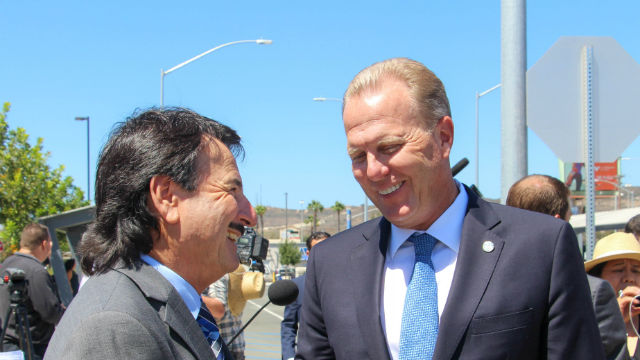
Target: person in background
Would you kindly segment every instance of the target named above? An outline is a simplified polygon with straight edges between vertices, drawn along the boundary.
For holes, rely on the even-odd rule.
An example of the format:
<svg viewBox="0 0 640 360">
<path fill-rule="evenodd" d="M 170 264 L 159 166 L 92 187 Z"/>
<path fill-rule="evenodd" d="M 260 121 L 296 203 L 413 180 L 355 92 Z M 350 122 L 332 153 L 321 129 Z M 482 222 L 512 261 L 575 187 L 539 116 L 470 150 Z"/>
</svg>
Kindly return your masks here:
<svg viewBox="0 0 640 360">
<path fill-rule="evenodd" d="M 227 274 L 205 289 L 202 295 L 203 302 L 205 303 L 218 323 L 221 336 L 227 345 L 235 360 L 244 360 L 245 343 L 244 334 L 239 332 L 243 328 L 242 315 L 247 300 L 262 297 L 265 289 L 264 278 L 264 273 L 252 271 L 247 272 L 244 265 L 240 264 L 235 271 Z"/>
<path fill-rule="evenodd" d="M 289 360 L 294 358 L 296 350 L 296 342 L 298 330 L 299 317 L 300 309 L 302 304 L 304 291 L 305 275 L 303 275 L 293 279 L 299 289 L 298 296 L 294 302 L 286 306 L 281 324 L 281 336 L 282 358 L 284 360 Z M 311 234 L 306 238 L 307 256 L 308 256 L 312 248 L 317 244 L 331 236 L 330 233 L 318 231 Z"/>
<path fill-rule="evenodd" d="M 545 175 L 529 175 L 516 182 L 509 190 L 506 205 L 549 215 L 568 222 L 571 216 L 569 196 L 570 192 L 567 186 L 561 181 L 553 177 Z M 615 292 L 608 282 L 587 274 L 594 309 L 603 345 L 607 359 L 614 359 L 625 351 L 626 336 L 625 325 L 619 310 Z"/>
<path fill-rule="evenodd" d="M 636 215 L 629 220 L 625 226 L 625 232 L 628 233 L 632 233 L 640 242 L 640 214 Z"/>
<path fill-rule="evenodd" d="M 51 254 L 52 243 L 47 226 L 36 223 L 32 223 L 25 226 L 21 234 L 19 250 L 4 261 L 0 267 L 1 277 L 10 276 L 11 269 L 24 270 L 26 282 L 26 291 L 27 301 L 25 305 L 29 322 L 29 327 L 34 353 L 33 359 L 41 359 L 44 355 L 57 323 L 63 315 L 64 308 L 57 294 L 56 288 L 51 275 L 47 272 L 42 264 Z M 5 337 L 3 341 L 3 351 L 19 350 L 20 337 L 16 332 L 16 318 L 12 316 L 7 328 Z M 6 315 L 10 305 L 8 286 L 0 286 L 0 325 L 4 325 Z"/>
<path fill-rule="evenodd" d="M 209 359 L 228 360 L 233 359 L 220 335 L 214 318 L 202 302 L 200 294 L 211 283 L 239 266 L 236 243 L 246 227 L 256 225 L 256 214 L 243 192 L 243 185 L 234 154 L 241 154 L 240 138 L 233 129 L 186 109 L 162 108 L 138 113 L 116 126 L 102 150 L 98 161 L 95 192 L 95 221 L 89 225 L 79 246 L 82 270 L 89 278 L 73 300 L 57 327 L 44 359 Z"/>
<path fill-rule="evenodd" d="M 625 323 L 627 336 L 626 347 L 622 356 L 616 359 L 629 359 L 640 360 L 640 348 L 638 344 L 638 336 L 640 308 L 640 302 L 637 298 L 640 294 L 640 245 L 634 236 L 630 233 L 616 232 L 601 239 L 596 243 L 593 254 L 593 258 L 585 263 L 585 269 L 588 274 L 601 278 L 609 282 L 618 295 L 617 299 L 620 311 Z"/>
<path fill-rule="evenodd" d="M 70 258 L 64 261 L 65 270 L 67 274 L 67 277 L 69 281 L 73 296 L 75 297 L 79 289 L 79 282 L 77 273 L 75 271 L 76 263 L 74 258 Z"/>
</svg>

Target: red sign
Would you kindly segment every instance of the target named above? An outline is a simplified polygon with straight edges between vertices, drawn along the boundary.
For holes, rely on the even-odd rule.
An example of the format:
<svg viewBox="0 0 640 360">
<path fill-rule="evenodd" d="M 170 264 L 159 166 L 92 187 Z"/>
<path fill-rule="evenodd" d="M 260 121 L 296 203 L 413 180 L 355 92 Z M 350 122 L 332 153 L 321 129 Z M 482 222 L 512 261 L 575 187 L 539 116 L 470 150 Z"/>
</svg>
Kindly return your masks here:
<svg viewBox="0 0 640 360">
<path fill-rule="evenodd" d="M 618 167 L 617 160 L 613 162 L 603 162 L 595 163 L 595 191 L 616 191 L 619 185 L 618 176 Z M 572 164 L 571 168 L 565 167 L 565 183 L 573 193 L 578 192 L 582 192 L 585 190 L 586 182 L 586 177 L 583 175 L 586 170 L 583 163 L 570 163 Z"/>
</svg>

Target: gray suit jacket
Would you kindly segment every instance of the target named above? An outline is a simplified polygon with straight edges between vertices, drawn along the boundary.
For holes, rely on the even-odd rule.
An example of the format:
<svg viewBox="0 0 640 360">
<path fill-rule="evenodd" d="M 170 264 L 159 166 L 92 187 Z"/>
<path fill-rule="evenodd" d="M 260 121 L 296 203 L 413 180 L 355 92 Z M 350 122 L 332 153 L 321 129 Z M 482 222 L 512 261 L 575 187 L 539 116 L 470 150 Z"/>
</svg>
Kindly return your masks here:
<svg viewBox="0 0 640 360">
<path fill-rule="evenodd" d="M 469 202 L 462 228 L 461 240 L 454 277 L 440 323 L 433 359 L 532 360 L 605 359 L 597 327 L 583 264 L 574 232 L 567 223 L 545 215 L 485 202 L 468 190 Z M 299 334 L 297 359 L 390 359 L 380 316 L 380 311 L 385 258 L 390 234 L 390 223 L 382 218 L 378 218 L 333 236 L 314 247 L 308 263 Z M 489 241 L 495 246 L 489 251 L 484 250 L 483 243 Z"/>
<path fill-rule="evenodd" d="M 64 359 L 68 360 L 95 359 L 213 359 L 214 355 L 199 326 L 175 289 L 161 274 L 141 260 L 136 264 L 136 268 L 129 269 L 121 266 L 102 275 L 92 276 L 80 290 L 63 316 L 51 340 L 44 359 Z M 233 358 L 229 354 L 227 359 Z"/>
</svg>

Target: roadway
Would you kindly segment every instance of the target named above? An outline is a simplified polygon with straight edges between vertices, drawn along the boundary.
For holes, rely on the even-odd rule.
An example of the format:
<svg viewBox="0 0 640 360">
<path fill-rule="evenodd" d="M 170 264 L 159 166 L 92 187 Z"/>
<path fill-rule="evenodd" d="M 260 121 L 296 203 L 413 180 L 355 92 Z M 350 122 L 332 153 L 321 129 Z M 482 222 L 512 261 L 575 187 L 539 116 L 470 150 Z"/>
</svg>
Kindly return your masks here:
<svg viewBox="0 0 640 360">
<path fill-rule="evenodd" d="M 245 340 L 246 344 L 245 353 L 246 360 L 281 360 L 280 323 L 283 318 L 284 307 L 269 304 L 245 329 Z M 263 297 L 259 299 L 255 299 L 247 301 L 242 317 L 244 325 L 268 300 L 267 294 L 268 288 Z"/>
</svg>

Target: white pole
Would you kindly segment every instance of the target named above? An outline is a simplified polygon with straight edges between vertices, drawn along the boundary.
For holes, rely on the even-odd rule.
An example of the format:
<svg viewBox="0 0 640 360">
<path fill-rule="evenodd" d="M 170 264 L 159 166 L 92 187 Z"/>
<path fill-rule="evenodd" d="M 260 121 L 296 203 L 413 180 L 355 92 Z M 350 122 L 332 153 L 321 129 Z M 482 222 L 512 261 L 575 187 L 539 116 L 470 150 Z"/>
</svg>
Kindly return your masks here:
<svg viewBox="0 0 640 360">
<path fill-rule="evenodd" d="M 526 106 L 526 0 L 501 0 L 501 58 L 502 62 L 501 71 L 502 82 L 501 103 L 502 130 L 501 143 L 501 203 L 505 203 L 509 187 L 527 174 L 527 151 Z"/>
<path fill-rule="evenodd" d="M 215 51 L 227 46 L 244 43 L 255 43 L 261 45 L 267 45 L 272 44 L 272 40 L 264 39 L 259 39 L 255 40 L 242 40 L 230 42 L 220 45 L 208 50 L 185 61 L 173 67 L 166 71 L 161 70 L 161 108 L 164 104 L 164 97 L 163 88 L 164 76 L 180 68 L 185 66 L 194 61 Z"/>
</svg>

